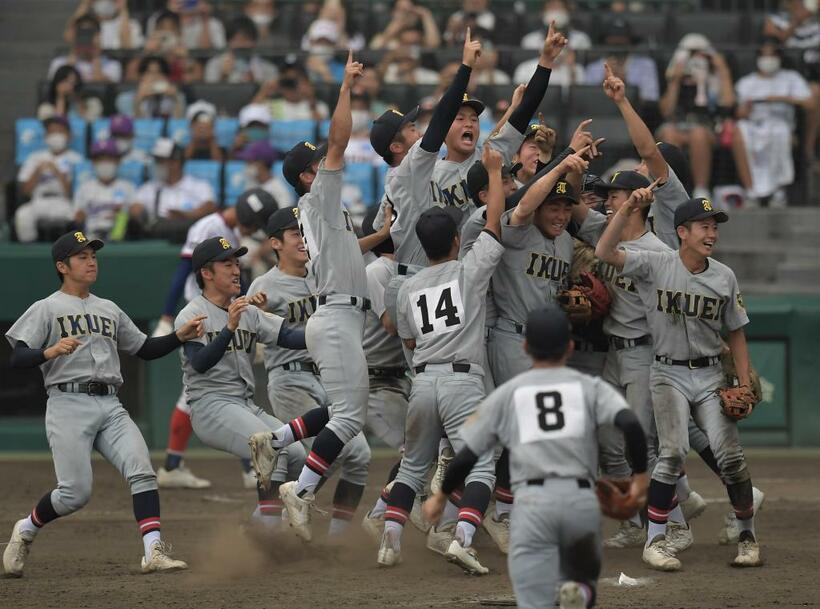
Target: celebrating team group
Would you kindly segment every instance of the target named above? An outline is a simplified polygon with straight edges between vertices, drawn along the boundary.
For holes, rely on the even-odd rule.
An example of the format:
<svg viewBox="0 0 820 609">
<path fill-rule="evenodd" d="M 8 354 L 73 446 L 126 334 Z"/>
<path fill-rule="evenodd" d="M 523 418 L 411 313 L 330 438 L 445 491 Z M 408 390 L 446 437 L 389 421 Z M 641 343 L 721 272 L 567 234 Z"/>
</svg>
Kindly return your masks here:
<svg viewBox="0 0 820 609">
<path fill-rule="evenodd" d="M 351 133 L 350 88 L 364 68 L 349 55 L 326 145 L 301 142 L 284 157 L 283 174 L 299 195 L 298 207 L 279 209 L 265 190 L 248 190 L 233 207 L 203 218 L 189 230 L 187 301 L 168 333 L 146 337 L 114 302 L 91 295 L 102 242 L 75 231 L 59 238 L 51 250 L 61 289 L 32 305 L 7 332 L 14 367 L 40 367 L 48 394 L 46 426 L 58 483 L 16 524 L 2 558 L 6 574 L 20 576 L 33 542 L 45 524 L 82 508 L 92 493 L 91 449 L 96 449 L 127 478 L 144 547 L 143 573 L 186 569 L 161 539 L 159 488 L 144 439 L 116 396 L 122 380 L 118 349 L 150 360 L 181 349 L 184 415 L 203 444 L 251 461 L 259 500 L 248 527 L 254 536 L 291 531 L 308 543 L 314 538 L 316 494 L 337 472 L 328 537 L 347 530 L 365 491 L 371 454 L 364 431 L 396 450 L 396 464 L 361 524 L 374 541 L 374 557 L 382 568 L 396 568 L 402 561 L 401 538 L 408 519 L 427 534 L 427 547 L 472 575 L 488 574 L 472 543 L 482 526 L 508 558 L 509 574 L 519 608 L 594 606 L 603 547 L 641 547 L 646 565 L 665 572 L 681 569 L 680 554 L 694 542 L 689 522 L 706 508 L 704 500 L 689 487 L 683 464 L 691 446 L 724 483 L 732 507 L 721 542 L 738 544 L 732 566 L 751 567 L 762 564 L 753 518 L 764 496 L 752 484 L 737 432 L 737 420 L 749 414 L 756 400 L 743 326 L 749 322 L 735 274 L 710 256 L 727 215 L 702 198 L 690 198 L 678 174 L 688 170 L 680 150 L 657 143 L 625 95 L 624 83 L 607 69 L 603 90 L 621 112 L 642 163 L 605 181 L 587 173 L 589 161 L 601 153 L 588 120 L 581 123 L 564 151 L 545 161 L 536 152 L 547 127 L 531 123 L 547 89 L 553 62 L 566 45 L 566 38 L 550 27 L 535 73 L 481 147 L 478 120 L 485 105 L 465 92 L 481 46 L 466 33 L 462 63 L 422 136 L 414 124 L 418 111 L 388 110 L 371 125 L 371 144 L 388 165 L 382 204 L 365 219 L 361 239 L 341 203 L 343 158 Z M 241 238 L 264 230 L 279 263 L 244 290 L 240 278 Z M 259 343 L 262 347 L 273 416 L 256 404 L 253 365 Z M 623 519 L 615 536 L 601 541 L 601 511 Z M 731 386 L 737 403 L 728 408 L 726 393 Z"/>
</svg>

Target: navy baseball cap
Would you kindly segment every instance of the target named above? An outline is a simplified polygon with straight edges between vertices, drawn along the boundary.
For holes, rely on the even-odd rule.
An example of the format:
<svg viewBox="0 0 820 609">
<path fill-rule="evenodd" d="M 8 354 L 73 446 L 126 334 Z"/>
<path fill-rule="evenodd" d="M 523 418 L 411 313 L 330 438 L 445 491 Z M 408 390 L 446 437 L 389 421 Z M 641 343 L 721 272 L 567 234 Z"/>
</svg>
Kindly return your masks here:
<svg viewBox="0 0 820 609">
<path fill-rule="evenodd" d="M 55 241 L 52 246 L 52 257 L 54 262 L 63 261 L 70 257 L 79 253 L 83 250 L 90 247 L 92 250 L 96 251 L 104 247 L 104 243 L 98 239 L 93 239 L 89 240 L 81 230 L 64 234 Z"/>
<path fill-rule="evenodd" d="M 235 206 L 238 222 L 242 225 L 257 230 L 266 226 L 268 219 L 278 208 L 278 204 L 272 195 L 265 190 L 257 187 L 247 190 L 240 195 Z"/>
<path fill-rule="evenodd" d="M 422 213 L 416 223 L 415 232 L 424 249 L 432 248 L 437 244 L 450 244 L 458 233 L 458 227 L 460 219 L 460 214 L 453 206 L 441 207 L 435 206 Z"/>
<path fill-rule="evenodd" d="M 266 230 L 269 237 L 279 237 L 285 230 L 298 227 L 298 208 L 294 207 L 285 207 L 274 212 L 268 219 Z"/>
<path fill-rule="evenodd" d="M 684 203 L 680 204 L 675 210 L 674 217 L 674 224 L 676 228 L 685 223 L 691 221 L 696 221 L 710 218 L 714 218 L 717 223 L 723 223 L 728 221 L 728 215 L 724 212 L 714 208 L 710 199 L 698 197 L 690 199 Z"/>
<path fill-rule="evenodd" d="M 389 147 L 401 129 L 407 124 L 415 121 L 421 109 L 417 106 L 405 115 L 397 110 L 391 109 L 386 111 L 373 122 L 370 133 L 370 141 L 373 148 L 380 156 L 384 158 L 389 155 Z"/>
<path fill-rule="evenodd" d="M 485 103 L 476 98 L 472 97 L 467 93 L 465 93 L 462 100 L 462 106 L 467 106 L 475 110 L 476 114 L 480 116 L 483 112 L 485 108 Z"/>
<path fill-rule="evenodd" d="M 233 248 L 228 240 L 224 237 L 213 237 L 203 241 L 195 247 L 192 256 L 192 268 L 195 273 L 208 263 L 216 261 L 223 261 L 228 259 L 233 256 L 238 257 L 245 255 L 249 250 L 245 247 Z"/>
<path fill-rule="evenodd" d="M 571 324 L 565 312 L 557 305 L 552 302 L 543 307 L 532 310 L 527 317 L 525 333 L 528 349 L 534 359 L 546 360 L 559 358 L 566 352 L 571 336 Z"/>
<path fill-rule="evenodd" d="M 484 205 L 480 201 L 478 196 L 481 191 L 488 187 L 489 181 L 489 175 L 481 160 L 476 160 L 467 172 L 467 184 L 468 190 L 474 202 L 478 206 Z M 507 165 L 502 165 L 502 177 L 509 177 L 513 174 L 511 167 Z"/>
<path fill-rule="evenodd" d="M 557 181 L 545 198 L 544 203 L 547 203 L 553 201 L 567 201 L 572 204 L 578 203 L 573 186 L 564 179 Z"/>
<path fill-rule="evenodd" d="M 327 145 L 325 144 L 318 146 L 306 141 L 301 141 L 292 148 L 285 156 L 283 162 L 283 174 L 288 183 L 296 189 L 299 185 L 299 175 L 307 169 L 314 163 L 322 159 L 327 153 Z"/>
<path fill-rule="evenodd" d="M 590 173 L 584 175 L 584 180 L 582 188 L 582 193 L 595 192 L 597 186 L 601 185 L 605 185 L 605 183 L 601 177 Z"/>
<path fill-rule="evenodd" d="M 617 171 L 612 177 L 609 183 L 600 183 L 594 187 L 596 194 L 604 198 L 608 197 L 609 192 L 613 190 L 621 190 L 632 191 L 641 188 L 645 188 L 649 187 L 651 183 L 647 177 L 635 171 Z"/>
<path fill-rule="evenodd" d="M 364 235 L 365 236 L 373 234 L 377 232 L 373 224 L 381 206 L 377 205 L 370 209 L 363 219 L 361 227 Z M 391 237 L 388 236 L 386 239 L 371 249 L 372 253 L 379 256 L 383 254 L 391 254 L 395 252 L 395 247 Z"/>
</svg>

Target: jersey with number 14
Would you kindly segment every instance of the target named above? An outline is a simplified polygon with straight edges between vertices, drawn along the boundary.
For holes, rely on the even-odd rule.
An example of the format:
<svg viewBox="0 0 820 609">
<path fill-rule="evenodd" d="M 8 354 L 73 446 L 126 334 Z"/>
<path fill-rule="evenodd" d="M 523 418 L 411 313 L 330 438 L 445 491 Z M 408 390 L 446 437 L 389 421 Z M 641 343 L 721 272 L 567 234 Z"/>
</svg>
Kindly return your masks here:
<svg viewBox="0 0 820 609">
<path fill-rule="evenodd" d="M 533 369 L 520 374 L 494 390 L 481 404 L 475 414 L 467 420 L 459 433 L 473 454 L 482 454 L 500 444 L 509 449 L 511 482 L 514 490 L 528 480 L 554 477 L 596 479 L 598 470 L 598 426 L 613 423 L 617 413 L 629 407 L 622 396 L 610 385 L 598 377 L 593 377 L 566 367 Z"/>
<path fill-rule="evenodd" d="M 491 232 L 483 231 L 461 260 L 454 260 L 426 267 L 403 283 L 397 298 L 397 325 L 399 336 L 404 339 L 415 339 L 416 345 L 413 354 L 413 365 L 444 363 L 463 363 L 478 364 L 484 360 L 484 329 L 487 289 L 493 272 L 505 249 Z"/>
</svg>

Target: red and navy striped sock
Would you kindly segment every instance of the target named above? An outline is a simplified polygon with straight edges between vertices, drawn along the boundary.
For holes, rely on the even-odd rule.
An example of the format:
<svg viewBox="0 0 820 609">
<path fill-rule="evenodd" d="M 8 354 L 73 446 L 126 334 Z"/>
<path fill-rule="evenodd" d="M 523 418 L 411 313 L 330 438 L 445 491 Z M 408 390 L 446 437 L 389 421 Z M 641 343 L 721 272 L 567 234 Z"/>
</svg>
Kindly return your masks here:
<svg viewBox="0 0 820 609">
<path fill-rule="evenodd" d="M 316 436 L 322 431 L 329 420 L 329 412 L 327 408 L 316 408 L 309 411 L 300 417 L 294 419 L 289 422 L 294 438 L 298 440 Z"/>
<path fill-rule="evenodd" d="M 416 493 L 412 488 L 400 482 L 396 482 L 393 486 L 388 501 L 388 505 L 384 517 L 386 522 L 393 522 L 403 527 L 409 517 L 410 512 L 412 508 Z"/>
<path fill-rule="evenodd" d="M 50 491 L 43 496 L 32 511 L 29 518 L 37 529 L 41 528 L 46 524 L 60 517 L 54 508 L 51 499 L 52 492 Z"/>
<path fill-rule="evenodd" d="M 325 427 L 320 431 L 313 444 L 312 449 L 308 455 L 297 484 L 297 493 L 301 496 L 308 492 L 313 493 L 317 485 L 328 469 L 338 456 L 344 447 L 344 443 L 329 429 Z"/>
<path fill-rule="evenodd" d="M 481 524 L 491 497 L 491 490 L 486 484 L 479 482 L 471 482 L 466 485 L 460 504 L 456 535 L 464 548 L 470 547 L 474 533 Z"/>
<path fill-rule="evenodd" d="M 148 534 L 154 532 L 159 533 L 160 529 L 160 508 L 159 495 L 157 490 L 152 490 L 134 494 L 132 498 L 134 514 L 143 537 Z"/>
<path fill-rule="evenodd" d="M 675 485 L 662 483 L 654 479 L 650 481 L 648 496 L 649 495 L 647 512 L 649 523 L 649 529 L 648 533 L 647 544 L 659 535 L 665 535 L 666 524 L 668 520 L 669 513 L 672 509 L 675 495 Z"/>
</svg>

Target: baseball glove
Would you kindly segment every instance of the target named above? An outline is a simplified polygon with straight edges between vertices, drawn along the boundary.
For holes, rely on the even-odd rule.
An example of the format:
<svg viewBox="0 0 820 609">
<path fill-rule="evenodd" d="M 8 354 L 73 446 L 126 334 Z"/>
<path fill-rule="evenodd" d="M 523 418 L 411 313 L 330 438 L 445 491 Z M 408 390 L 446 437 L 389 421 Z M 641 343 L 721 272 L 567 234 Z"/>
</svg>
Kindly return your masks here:
<svg viewBox="0 0 820 609">
<path fill-rule="evenodd" d="M 735 367 L 734 360 L 729 350 L 725 349 L 721 356 L 721 364 L 726 380 L 726 387 L 736 387 L 739 383 Z M 750 361 L 750 389 L 755 398 L 755 405 L 763 400 L 760 376 Z"/>
<path fill-rule="evenodd" d="M 727 387 L 716 390 L 720 399 L 723 414 L 729 418 L 738 421 L 747 417 L 752 411 L 757 402 L 757 400 L 752 390 L 747 386 L 742 386 L 738 387 Z"/>
<path fill-rule="evenodd" d="M 580 285 L 578 287 L 587 297 L 591 304 L 591 319 L 596 320 L 604 318 L 608 314 L 611 303 L 611 296 L 606 286 L 597 276 L 590 272 L 586 271 L 580 274 Z"/>
<path fill-rule="evenodd" d="M 557 301 L 562 308 L 567 314 L 572 324 L 585 324 L 589 322 L 592 316 L 592 304 L 586 293 L 578 286 L 573 286 L 568 289 L 562 290 L 557 296 Z"/>
<path fill-rule="evenodd" d="M 636 497 L 629 493 L 631 482 L 630 480 L 617 480 L 602 478 L 596 481 L 596 494 L 600 504 L 601 510 L 604 515 L 617 520 L 624 521 L 634 516 L 643 506 L 641 501 Z"/>
</svg>

